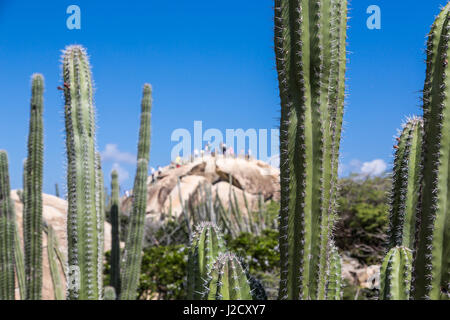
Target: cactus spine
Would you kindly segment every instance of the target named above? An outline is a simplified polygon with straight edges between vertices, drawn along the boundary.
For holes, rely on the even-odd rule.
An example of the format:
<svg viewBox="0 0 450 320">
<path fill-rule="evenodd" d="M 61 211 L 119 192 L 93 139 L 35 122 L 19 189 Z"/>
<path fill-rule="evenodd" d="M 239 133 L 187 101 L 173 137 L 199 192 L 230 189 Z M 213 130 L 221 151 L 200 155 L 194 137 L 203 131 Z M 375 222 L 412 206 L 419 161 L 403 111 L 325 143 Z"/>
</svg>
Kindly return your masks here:
<svg viewBox="0 0 450 320">
<path fill-rule="evenodd" d="M 412 263 L 412 251 L 405 247 L 393 247 L 388 253 L 383 262 L 381 269 L 381 276 L 380 299 L 385 300 L 408 300 L 410 295 Z"/>
<path fill-rule="evenodd" d="M 450 208 L 448 204 L 450 200 L 449 180 L 450 176 L 450 105 L 448 89 L 450 85 L 449 46 L 450 28 L 449 24 L 450 4 L 447 4 L 440 13 L 433 25 L 428 38 L 426 79 L 425 83 L 423 101 L 424 133 L 422 156 L 423 174 L 419 213 L 417 217 L 418 226 L 413 269 L 414 267 L 413 290 L 415 299 L 439 299 L 448 298 L 450 291 Z"/>
<path fill-rule="evenodd" d="M 204 296 L 207 300 L 252 300 L 250 285 L 245 272 L 242 267 L 241 264 L 235 255 L 231 253 L 223 253 L 218 256 L 207 277 L 208 284 Z"/>
<path fill-rule="evenodd" d="M 115 294 L 120 295 L 120 241 L 119 237 L 120 233 L 119 215 L 119 191 L 118 174 L 116 170 L 113 170 L 111 174 L 111 201 L 110 216 L 112 229 L 111 230 L 111 258 L 110 262 L 111 266 L 110 281 L 111 286 L 115 289 Z M 105 289 L 105 295 L 106 293 L 106 287 Z"/>
<path fill-rule="evenodd" d="M 121 287 L 120 300 L 134 300 L 136 297 L 141 267 L 145 220 L 147 200 L 147 188 L 148 166 L 150 155 L 150 132 L 152 97 L 152 89 L 150 85 L 146 83 L 143 90 L 143 97 L 141 107 L 141 120 L 139 136 L 137 170 L 134 183 L 133 194 L 133 203 L 123 260 L 122 261 Z"/>
<path fill-rule="evenodd" d="M 421 172 L 421 167 L 420 165 L 422 156 L 421 151 L 422 147 L 423 129 L 423 120 L 417 117 L 413 117 L 406 122 L 400 135 L 397 139 L 398 143 L 396 148 L 393 172 L 393 180 L 390 204 L 390 222 L 388 235 L 389 237 L 389 248 L 400 246 L 404 246 L 408 248 L 414 248 L 416 214 L 418 207 L 418 203 L 420 190 Z"/>
<path fill-rule="evenodd" d="M 13 203 L 10 197 L 10 189 L 9 170 L 7 153 L 0 150 L 0 300 L 14 300 L 15 298 L 14 248 L 15 211 Z"/>
<path fill-rule="evenodd" d="M 43 102 L 44 80 L 41 74 L 35 74 L 32 78 L 32 91 L 28 145 L 28 154 L 26 168 L 26 192 L 24 196 L 25 205 L 24 216 L 24 247 L 26 287 L 26 300 L 40 300 L 42 296 L 42 225 L 42 212 L 43 208 L 42 197 L 43 169 Z"/>
<path fill-rule="evenodd" d="M 214 223 L 206 222 L 202 222 L 197 226 L 192 239 L 188 257 L 188 277 L 187 282 L 188 300 L 199 300 L 203 298 L 204 285 L 208 274 L 212 268 L 213 264 L 220 254 L 225 252 L 225 247 L 222 235 L 218 227 Z"/>
<path fill-rule="evenodd" d="M 89 63 L 85 49 L 80 46 L 75 45 L 66 47 L 63 57 L 63 70 L 65 105 L 65 117 L 67 161 L 68 215 L 67 223 L 68 243 L 68 263 L 70 272 L 69 277 L 68 298 L 75 300 L 97 300 L 101 298 L 102 291 L 99 286 L 101 273 L 99 267 L 104 260 L 99 261 L 102 249 L 99 245 L 99 240 L 102 236 L 98 221 L 102 216 L 100 206 L 98 190 L 104 189 L 99 180 L 98 165 L 96 157 L 95 122 L 95 113 L 93 99 L 92 77 Z"/>
<path fill-rule="evenodd" d="M 281 102 L 280 143 L 281 202 L 279 227 L 280 233 L 281 275 L 279 298 L 284 299 L 324 299 L 326 294 L 327 272 L 328 268 L 327 249 L 334 220 L 337 182 L 337 168 L 345 90 L 347 0 L 299 0 L 289 1 L 275 0 L 275 47 Z"/>
</svg>

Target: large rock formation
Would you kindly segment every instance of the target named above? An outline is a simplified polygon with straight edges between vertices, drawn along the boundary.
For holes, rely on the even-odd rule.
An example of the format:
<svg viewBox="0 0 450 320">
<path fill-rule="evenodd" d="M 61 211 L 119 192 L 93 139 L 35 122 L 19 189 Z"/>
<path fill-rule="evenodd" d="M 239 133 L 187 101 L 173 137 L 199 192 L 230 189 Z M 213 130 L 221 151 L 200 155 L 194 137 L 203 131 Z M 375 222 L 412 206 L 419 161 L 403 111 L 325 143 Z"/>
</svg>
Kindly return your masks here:
<svg viewBox="0 0 450 320">
<path fill-rule="evenodd" d="M 219 195 L 228 201 L 229 193 L 229 184 L 230 180 L 235 189 L 245 193 L 249 198 L 256 197 L 260 194 L 263 196 L 265 201 L 272 200 L 279 200 L 279 170 L 262 161 L 256 160 L 247 160 L 240 158 L 206 157 L 204 159 L 198 158 L 194 161 L 183 165 L 177 168 L 172 166 L 168 166 L 162 169 L 161 174 L 156 173 L 154 183 L 151 176 L 148 180 L 147 214 L 154 213 L 168 212 L 171 202 L 172 206 L 172 213 L 176 215 L 181 213 L 180 192 L 182 201 L 186 201 L 193 192 L 201 185 L 205 183 L 212 187 L 215 192 L 219 191 Z M 132 200 L 132 191 L 130 191 L 129 196 L 122 199 L 122 212 L 129 213 L 131 208 Z M 178 178 L 180 181 L 180 191 L 177 184 Z"/>
<path fill-rule="evenodd" d="M 227 210 L 231 193 L 233 201 L 235 195 L 243 214 L 247 213 L 245 202 L 245 197 L 250 210 L 256 209 L 260 194 L 265 200 L 279 200 L 279 170 L 262 161 L 251 159 L 217 156 L 208 156 L 203 158 L 197 158 L 193 161 L 182 165 L 178 168 L 172 165 L 162 169 L 160 174 L 156 173 L 154 181 L 150 176 L 148 180 L 147 217 L 146 222 L 148 230 L 154 230 L 147 224 L 158 224 L 164 214 L 170 213 L 177 218 L 182 212 L 182 207 L 190 197 L 204 187 L 211 189 L 214 199 L 217 195 Z M 131 212 L 132 204 L 132 190 L 122 200 L 121 210 L 126 216 Z"/>
<path fill-rule="evenodd" d="M 66 224 L 67 202 L 63 199 L 51 195 L 43 194 L 43 220 L 54 229 L 60 252 L 61 251 L 67 258 L 67 239 Z M 53 284 L 51 278 L 47 250 L 47 234 L 43 231 L 43 287 L 42 298 L 45 300 L 54 300 L 54 295 Z M 22 212 L 23 206 L 17 193 L 14 189 L 11 193 L 11 197 L 15 205 L 16 217 L 17 222 L 21 239 L 23 246 L 23 225 Z M 111 228 L 110 224 L 105 222 L 105 252 L 111 249 Z M 16 298 L 19 299 L 19 290 L 16 284 Z M 65 284 L 65 281 L 63 273 L 61 268 L 61 278 Z"/>
</svg>

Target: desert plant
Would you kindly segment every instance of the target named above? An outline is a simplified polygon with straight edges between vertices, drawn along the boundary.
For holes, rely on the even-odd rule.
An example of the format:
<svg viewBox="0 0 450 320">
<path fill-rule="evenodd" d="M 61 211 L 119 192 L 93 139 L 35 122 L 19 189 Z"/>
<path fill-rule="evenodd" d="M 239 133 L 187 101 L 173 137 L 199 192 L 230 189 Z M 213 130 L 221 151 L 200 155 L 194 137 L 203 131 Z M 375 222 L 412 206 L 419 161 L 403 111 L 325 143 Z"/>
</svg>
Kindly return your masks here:
<svg viewBox="0 0 450 320">
<path fill-rule="evenodd" d="M 213 264 L 220 254 L 225 252 L 225 246 L 222 234 L 217 226 L 210 222 L 203 222 L 196 226 L 190 248 L 188 257 L 187 288 L 187 295 L 189 300 L 198 300 L 202 299 L 206 278 L 211 269 Z"/>
<path fill-rule="evenodd" d="M 67 161 L 68 215 L 67 219 L 69 276 L 68 283 L 68 299 L 93 300 L 101 299 L 102 291 L 101 285 L 103 258 L 103 247 L 99 245 L 99 241 L 102 237 L 99 226 L 103 224 L 100 201 L 104 186 L 100 184 L 99 164 L 96 154 L 96 128 L 93 95 L 92 76 L 86 51 L 83 47 L 76 45 L 66 47 L 62 58 L 63 62 L 64 95 L 65 99 L 65 117 Z"/>
<path fill-rule="evenodd" d="M 231 253 L 222 253 L 217 258 L 207 276 L 204 294 L 204 299 L 211 300 L 252 300 L 252 296 L 249 281 L 243 268 L 237 257 Z"/>
<path fill-rule="evenodd" d="M 32 78 L 32 91 L 28 143 L 28 155 L 25 168 L 26 172 L 24 203 L 23 219 L 24 225 L 23 229 L 24 245 L 25 272 L 26 286 L 26 300 L 40 300 L 42 296 L 42 214 L 43 207 L 42 198 L 43 170 L 43 155 L 44 151 L 43 144 L 43 103 L 44 81 L 43 76 L 39 74 L 35 74 Z"/>
<path fill-rule="evenodd" d="M 389 248 L 400 246 L 404 246 L 408 248 L 413 248 L 414 244 L 416 221 L 416 214 L 418 207 L 418 202 L 420 189 L 421 173 L 421 153 L 423 133 L 423 122 L 421 118 L 413 117 L 406 122 L 400 135 L 397 139 L 393 172 L 393 176 L 392 189 L 390 198 L 389 239 Z"/>
<path fill-rule="evenodd" d="M 410 296 L 411 281 L 412 261 L 412 251 L 405 247 L 394 247 L 389 251 L 384 260 L 381 268 L 380 295 L 380 299 L 385 300 L 407 300 Z"/>
<path fill-rule="evenodd" d="M 15 300 L 15 292 L 14 253 L 15 212 L 13 203 L 10 197 L 10 185 L 9 172 L 8 157 L 5 151 L 0 150 L 0 300 Z"/>
<path fill-rule="evenodd" d="M 141 120 L 138 146 L 137 169 L 134 183 L 133 194 L 133 203 L 127 235 L 124 253 L 121 266 L 121 285 L 120 300 L 131 300 L 136 299 L 138 285 L 141 266 L 144 235 L 144 229 L 147 200 L 147 186 L 148 166 L 150 155 L 150 132 L 152 97 L 152 89 L 150 85 L 146 83 L 143 90 L 143 97 L 141 107 Z"/>
<path fill-rule="evenodd" d="M 275 0 L 275 48 L 281 103 L 280 136 L 280 178 L 281 182 L 280 237 L 281 270 L 279 299 L 325 299 L 328 267 L 327 250 L 335 217 L 338 160 L 345 94 L 347 0 L 287 1 Z"/>
<path fill-rule="evenodd" d="M 412 286 L 414 299 L 448 299 L 450 295 L 450 217 L 448 204 L 450 200 L 449 180 L 450 176 L 449 166 L 450 148 L 450 104 L 448 100 L 448 92 L 450 67 L 448 63 L 449 55 L 450 23 L 450 3 L 444 7 L 434 23 L 428 38 L 426 78 L 423 93 L 423 108 L 424 132 L 422 154 L 422 183 L 417 220 L 417 232 L 416 245 L 414 249 L 413 277 Z"/>
</svg>

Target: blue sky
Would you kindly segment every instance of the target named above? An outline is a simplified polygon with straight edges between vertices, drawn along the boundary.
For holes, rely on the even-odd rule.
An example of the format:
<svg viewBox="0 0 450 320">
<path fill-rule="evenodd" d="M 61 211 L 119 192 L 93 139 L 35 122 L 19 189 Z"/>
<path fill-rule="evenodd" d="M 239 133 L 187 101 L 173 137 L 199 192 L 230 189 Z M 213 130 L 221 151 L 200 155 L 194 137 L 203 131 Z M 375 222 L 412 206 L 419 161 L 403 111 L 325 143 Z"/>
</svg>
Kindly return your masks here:
<svg viewBox="0 0 450 320">
<path fill-rule="evenodd" d="M 0 0 L 0 148 L 9 151 L 12 188 L 21 188 L 22 161 L 25 157 L 30 94 L 30 76 L 36 72 L 42 73 L 46 80 L 45 105 L 45 192 L 54 193 L 54 183 L 65 184 L 65 164 L 62 108 L 64 99 L 56 88 L 60 83 L 60 53 L 66 45 L 77 43 L 86 46 L 91 59 L 96 87 L 95 101 L 98 121 L 98 147 L 104 154 L 104 169 L 107 179 L 113 165 L 121 170 L 123 189 L 130 188 L 133 182 L 142 84 L 149 82 L 154 86 L 151 161 L 152 166 L 169 164 L 171 150 L 176 143 L 171 141 L 171 134 L 177 127 L 193 131 L 195 120 L 203 121 L 203 129 L 216 128 L 225 133 L 225 129 L 272 129 L 278 127 L 279 106 L 278 85 L 274 64 L 273 41 L 272 0 L 182 1 L 111 1 L 61 0 L 32 2 L 27 1 Z M 435 17 L 446 0 L 409 1 L 375 0 L 352 0 L 351 5 L 348 38 L 349 57 L 347 79 L 348 94 L 341 154 L 343 175 L 353 171 L 376 169 L 392 162 L 393 137 L 406 115 L 420 114 L 420 97 L 424 79 L 425 37 Z M 81 8 L 81 30 L 68 30 L 66 26 L 66 8 L 73 3 Z M 381 30 L 368 30 L 366 8 L 377 4 L 381 9 Z"/>
</svg>

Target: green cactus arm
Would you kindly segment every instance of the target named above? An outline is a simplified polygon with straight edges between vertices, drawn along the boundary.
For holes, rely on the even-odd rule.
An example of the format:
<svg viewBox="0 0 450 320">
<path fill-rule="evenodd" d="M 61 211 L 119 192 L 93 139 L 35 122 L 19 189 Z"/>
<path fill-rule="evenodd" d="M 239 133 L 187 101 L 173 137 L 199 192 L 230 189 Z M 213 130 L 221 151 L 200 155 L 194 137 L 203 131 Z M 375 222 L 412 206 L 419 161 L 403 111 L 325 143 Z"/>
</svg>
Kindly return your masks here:
<svg viewBox="0 0 450 320">
<path fill-rule="evenodd" d="M 402 247 L 395 247 L 390 250 L 384 260 L 381 269 L 380 299 L 385 300 L 408 300 L 410 295 L 412 263 L 412 252 L 408 248 Z"/>
<path fill-rule="evenodd" d="M 415 241 L 416 214 L 418 209 L 421 180 L 421 155 L 423 132 L 423 122 L 421 118 L 413 117 L 406 122 L 400 135 L 397 139 L 398 143 L 396 147 L 394 164 L 392 189 L 390 199 L 390 208 L 389 229 L 388 233 L 389 241 L 389 247 L 402 246 L 413 248 Z"/>
<path fill-rule="evenodd" d="M 442 10 L 433 25 L 428 38 L 427 59 L 427 67 L 423 101 L 424 133 L 422 155 L 423 174 L 419 213 L 417 217 L 417 234 L 414 259 L 413 295 L 415 299 L 443 299 L 450 290 L 450 194 L 449 190 L 450 170 L 450 102 L 447 88 L 450 87 L 450 82 L 448 58 L 450 53 L 449 43 L 449 26 L 450 4 L 447 4 Z"/>
<path fill-rule="evenodd" d="M 54 295 L 55 300 L 65 300 L 65 294 L 60 268 L 57 262 L 58 260 L 55 254 L 56 245 L 55 240 L 55 236 L 54 231 L 51 225 L 47 225 L 47 251 L 50 273 L 52 280 Z"/>
<path fill-rule="evenodd" d="M 252 300 L 253 298 L 251 292 L 250 285 L 245 272 L 237 257 L 231 253 L 221 253 L 217 258 L 210 271 L 207 277 L 207 285 L 204 287 L 208 289 L 204 293 L 204 298 L 208 300 Z"/>
<path fill-rule="evenodd" d="M 133 191 L 133 205 L 125 248 L 122 262 L 121 287 L 120 300 L 134 300 L 136 298 L 141 266 L 142 256 L 147 199 L 147 187 L 148 167 L 150 147 L 150 128 L 151 122 L 152 90 L 149 84 L 144 85 L 143 96 L 141 107 L 141 120 L 138 147 L 138 159 Z"/>
<path fill-rule="evenodd" d="M 10 197 L 10 184 L 8 158 L 7 153 L 4 151 L 0 150 L 0 300 L 15 300 L 15 275 L 14 271 L 15 267 L 14 250 L 14 237 L 15 221 L 16 217 L 15 212 L 14 205 Z"/>
<path fill-rule="evenodd" d="M 118 172 L 114 169 L 111 174 L 111 201 L 110 216 L 112 229 L 111 230 L 111 259 L 110 263 L 111 265 L 110 282 L 111 286 L 115 289 L 115 294 L 120 295 L 120 241 L 119 237 L 120 233 L 120 223 L 119 219 L 120 215 L 119 191 Z M 106 294 L 106 287 L 105 292 Z"/>
<path fill-rule="evenodd" d="M 26 205 L 23 214 L 25 223 L 24 234 L 24 256 L 25 260 L 26 296 L 26 300 L 40 300 L 42 297 L 42 213 L 43 208 L 42 197 L 43 171 L 43 103 L 44 81 L 43 76 L 39 74 L 35 74 L 32 78 L 32 91 L 28 143 L 28 152 L 26 170 L 26 193 L 24 198 Z"/>
<path fill-rule="evenodd" d="M 82 46 L 74 45 L 66 47 L 62 57 L 64 86 L 67 164 L 68 212 L 67 223 L 68 245 L 68 266 L 71 271 L 68 289 L 68 299 L 75 300 L 97 300 L 101 298 L 99 259 L 101 249 L 98 245 L 98 240 L 101 235 L 98 223 L 100 216 L 99 198 L 97 193 L 99 189 L 98 166 L 96 159 L 96 136 L 95 113 L 93 101 L 93 93 L 92 76 L 86 51 Z"/>
<path fill-rule="evenodd" d="M 328 261 L 326 251 L 330 235 L 330 219 L 334 214 L 338 149 L 342 122 L 344 95 L 346 20 L 347 4 L 346 0 L 305 0 L 289 1 L 275 0 L 275 49 L 281 100 L 280 143 L 280 176 L 281 184 L 280 221 L 279 225 L 280 233 L 281 273 L 279 298 L 284 299 L 325 299 L 326 273 Z"/>
</svg>

